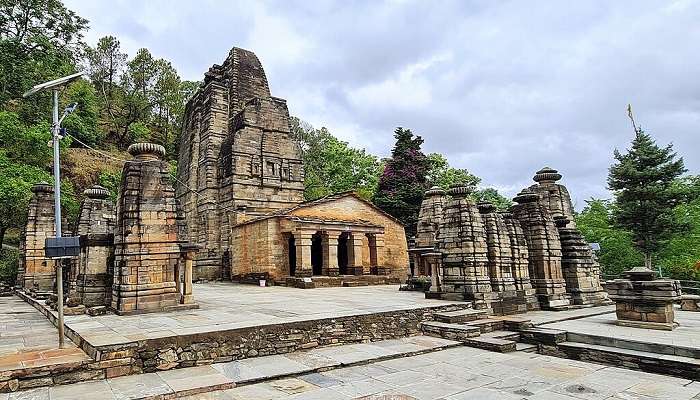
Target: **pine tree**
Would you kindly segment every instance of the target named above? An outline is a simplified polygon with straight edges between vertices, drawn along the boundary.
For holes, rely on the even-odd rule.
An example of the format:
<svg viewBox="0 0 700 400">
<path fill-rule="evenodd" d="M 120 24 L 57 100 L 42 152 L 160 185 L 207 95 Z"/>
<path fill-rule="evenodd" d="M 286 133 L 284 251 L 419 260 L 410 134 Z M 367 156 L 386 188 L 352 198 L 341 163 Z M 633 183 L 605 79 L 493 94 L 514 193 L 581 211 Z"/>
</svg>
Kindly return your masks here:
<svg viewBox="0 0 700 400">
<path fill-rule="evenodd" d="M 674 180 L 685 172 L 683 159 L 677 157 L 670 144 L 664 148 L 659 147 L 649 135 L 638 129 L 630 149 L 624 155 L 615 149 L 614 156 L 617 162 L 610 167 L 608 181 L 609 189 L 614 192 L 616 203 L 613 214 L 615 225 L 632 233 L 635 246 L 645 255 L 645 267 L 652 268 L 652 255 L 658 251 L 661 245 L 674 232 L 682 229 L 682 225 L 674 217 L 672 210 L 679 200 L 679 194 L 673 187 Z"/>
<path fill-rule="evenodd" d="M 373 198 L 374 204 L 398 219 L 405 225 L 409 237 L 414 232 L 423 195 L 427 188 L 426 177 L 430 168 L 430 161 L 421 150 L 423 139 L 419 136 L 414 136 L 410 129 L 399 127 L 395 130 L 396 143 L 393 149 L 391 158 L 386 161 L 382 175 L 380 176 L 378 188 Z"/>
</svg>

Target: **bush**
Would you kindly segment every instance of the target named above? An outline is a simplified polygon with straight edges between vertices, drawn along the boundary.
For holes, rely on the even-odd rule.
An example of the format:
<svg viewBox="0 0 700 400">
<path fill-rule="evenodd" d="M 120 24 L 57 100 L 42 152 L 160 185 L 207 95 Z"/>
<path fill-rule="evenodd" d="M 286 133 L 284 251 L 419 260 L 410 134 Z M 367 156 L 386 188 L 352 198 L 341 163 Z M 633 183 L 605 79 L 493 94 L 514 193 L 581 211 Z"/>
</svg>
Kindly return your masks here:
<svg viewBox="0 0 700 400">
<path fill-rule="evenodd" d="M 20 252 L 17 250 L 5 248 L 0 251 L 0 281 L 12 285 L 14 285 L 16 281 L 18 271 L 19 263 Z"/>
</svg>

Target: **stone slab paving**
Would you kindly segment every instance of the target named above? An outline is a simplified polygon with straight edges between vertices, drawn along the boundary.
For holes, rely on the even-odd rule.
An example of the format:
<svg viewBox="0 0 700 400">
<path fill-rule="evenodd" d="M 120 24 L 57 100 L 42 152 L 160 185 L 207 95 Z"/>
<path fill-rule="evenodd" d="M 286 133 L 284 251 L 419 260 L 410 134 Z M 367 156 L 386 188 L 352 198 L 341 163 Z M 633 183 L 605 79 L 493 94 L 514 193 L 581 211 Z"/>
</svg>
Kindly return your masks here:
<svg viewBox="0 0 700 400">
<path fill-rule="evenodd" d="M 559 311 L 530 311 L 525 314 L 517 315 L 530 320 L 535 325 L 540 325 L 563 321 L 574 320 L 597 315 L 614 313 L 616 309 L 614 305 L 606 306 L 588 307 Z"/>
<path fill-rule="evenodd" d="M 587 335 L 601 336 L 611 338 L 632 340 L 664 345 L 686 347 L 700 350 L 700 313 L 687 311 L 675 310 L 675 320 L 681 325 L 673 331 L 666 331 L 620 326 L 615 324 L 616 314 L 597 315 L 584 318 L 543 324 L 543 327 L 562 330 Z"/>
<path fill-rule="evenodd" d="M 232 389 L 184 397 L 188 400 L 287 400 L 347 400 L 351 399 L 374 400 L 468 400 L 512 399 L 543 400 L 586 400 L 590 399 L 641 400 L 667 399 L 679 400 L 700 399 L 700 383 L 682 379 L 522 352 L 504 354 L 466 347 L 458 347 L 432 353 L 315 373 L 241 386 Z"/>
<path fill-rule="evenodd" d="M 397 285 L 357 287 L 334 287 L 305 290 L 283 287 L 262 287 L 225 282 L 194 284 L 194 297 L 201 308 L 194 310 L 145 314 L 126 316 L 109 315 L 94 317 L 85 316 L 66 316 L 66 324 L 93 346 L 129 343 L 139 340 L 200 333 L 262 325 L 373 313 L 461 303 L 427 299 L 420 292 L 399 292 Z"/>
<path fill-rule="evenodd" d="M 78 363 L 89 360 L 88 356 L 74 345 L 67 337 L 65 341 L 66 348 L 59 350 L 57 329 L 37 310 L 17 297 L 0 297 L 0 372 L 4 371 L 69 363 Z"/>
<path fill-rule="evenodd" d="M 460 343 L 444 339 L 424 336 L 415 336 L 400 339 L 350 345 L 324 347 L 301 352 L 253 358 L 230 362 L 100 380 L 80 383 L 27 390 L 6 395 L 0 394 L 0 400 L 132 400 L 173 398 L 194 393 L 198 393 L 284 377 L 306 375 L 310 381 L 316 375 L 315 383 L 293 378 L 284 378 L 271 383 L 271 389 L 290 394 L 316 389 L 324 384 L 331 384 L 338 382 L 318 372 L 355 364 L 363 364 L 375 361 L 399 358 L 461 345 Z M 386 368 L 367 366 L 363 370 L 386 371 Z"/>
</svg>

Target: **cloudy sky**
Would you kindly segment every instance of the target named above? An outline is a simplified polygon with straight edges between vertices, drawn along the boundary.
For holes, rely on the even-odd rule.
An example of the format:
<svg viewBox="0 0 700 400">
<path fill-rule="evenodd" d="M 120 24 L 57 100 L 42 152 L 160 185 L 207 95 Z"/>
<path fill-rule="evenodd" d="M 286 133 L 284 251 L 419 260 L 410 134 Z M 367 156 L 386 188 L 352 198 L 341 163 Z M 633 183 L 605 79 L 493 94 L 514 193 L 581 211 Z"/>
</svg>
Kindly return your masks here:
<svg viewBox="0 0 700 400">
<path fill-rule="evenodd" d="M 483 178 L 483 187 L 493 186 L 510 196 L 529 183 L 534 172 L 546 164 L 561 171 L 579 210 L 590 197 L 608 197 L 605 180 L 614 148 L 626 149 L 633 133 L 625 108 L 631 102 L 638 122 L 662 144 L 673 143 L 691 173 L 700 173 L 700 162 L 696 156 L 700 143 L 700 1 L 447 1 L 281 1 L 277 2 L 193 1 L 100 1 L 66 0 L 67 6 L 90 20 L 89 44 L 106 34 L 116 35 L 130 55 L 145 46 L 155 55 L 170 60 L 185 79 L 200 80 L 210 65 L 222 62 L 233 45 L 253 50 L 263 62 L 273 95 L 287 99 L 291 113 L 377 155 L 387 156 L 393 143 L 392 130 L 397 126 L 409 127 L 425 139 L 424 151 L 444 153 L 453 166 L 464 168 Z"/>
</svg>

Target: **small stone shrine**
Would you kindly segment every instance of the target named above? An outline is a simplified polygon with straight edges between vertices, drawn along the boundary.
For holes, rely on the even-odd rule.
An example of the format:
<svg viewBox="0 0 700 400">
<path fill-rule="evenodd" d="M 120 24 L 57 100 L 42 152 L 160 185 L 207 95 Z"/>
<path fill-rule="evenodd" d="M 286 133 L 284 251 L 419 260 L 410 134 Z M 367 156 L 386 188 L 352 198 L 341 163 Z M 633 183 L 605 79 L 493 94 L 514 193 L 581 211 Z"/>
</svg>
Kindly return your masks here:
<svg viewBox="0 0 700 400">
<path fill-rule="evenodd" d="M 570 299 L 566 294 L 565 281 L 563 277 L 561 243 L 553 218 L 547 207 L 539 201 L 539 196 L 528 189 L 524 189 L 514 199 L 517 205 L 513 207 L 513 216 L 520 222 L 528 244 L 528 249 L 530 276 L 532 284 L 535 289 L 542 308 L 550 309 L 570 305 Z"/>
<path fill-rule="evenodd" d="M 111 297 L 113 273 L 115 213 L 114 206 L 109 197 L 109 191 L 103 187 L 96 185 L 83 191 L 85 197 L 81 203 L 79 215 L 76 226 L 76 234 L 80 236 L 81 250 L 79 258 L 74 264 L 76 271 L 71 274 L 73 278 L 72 289 L 76 292 L 79 302 L 87 307 L 100 306 L 111 303 Z"/>
<path fill-rule="evenodd" d="M 579 230 L 569 223 L 568 217 L 562 215 L 554 218 L 559 233 L 562 250 L 562 270 L 566 285 L 566 291 L 571 297 L 573 304 L 578 305 L 606 305 L 611 303 L 604 289 L 600 283 L 600 267 L 589 244 L 585 240 Z"/>
<path fill-rule="evenodd" d="M 412 258 L 414 269 L 414 275 L 421 276 L 432 276 L 431 262 L 424 255 L 435 251 L 437 245 L 436 236 L 439 227 L 442 220 L 444 203 L 446 198 L 446 192 L 439 187 L 435 186 L 425 192 L 424 199 L 421 204 L 417 226 L 417 233 L 415 239 L 415 246 L 409 250 Z"/>
<path fill-rule="evenodd" d="M 679 281 L 667 279 L 655 279 L 655 272 L 645 267 L 637 267 L 625 272 L 626 279 L 617 279 L 605 282 L 605 286 L 610 298 L 616 303 L 617 324 L 620 325 L 640 328 L 664 330 L 674 330 L 678 325 L 674 320 L 674 302 L 681 300 L 681 287 Z"/>
<path fill-rule="evenodd" d="M 529 190 L 539 195 L 539 201 L 548 208 L 553 218 L 561 216 L 566 217 L 567 221 L 566 227 L 575 227 L 573 208 L 570 195 L 567 188 L 563 185 L 557 183 L 563 176 L 556 170 L 549 167 L 544 167 L 535 173 L 533 180 L 538 183 L 529 187 Z"/>
<path fill-rule="evenodd" d="M 165 147 L 149 143 L 138 143 L 130 146 L 128 152 L 136 158 L 124 164 L 118 204 L 115 234 L 114 279 L 112 290 L 112 308 L 119 314 L 124 314 L 172 309 L 180 307 L 181 295 L 178 290 L 180 276 L 177 272 L 181 253 L 180 245 L 185 244 L 182 238 L 182 223 L 178 219 L 174 190 L 169 183 L 169 165 L 161 159 L 165 154 Z"/>
<path fill-rule="evenodd" d="M 22 235 L 23 239 L 20 244 L 20 252 L 25 256 L 20 259 L 18 278 L 19 285 L 27 289 L 36 292 L 51 293 L 55 288 L 55 261 L 45 258 L 45 238 L 55 237 L 55 223 L 54 190 L 52 186 L 45 182 L 40 182 L 32 187 L 33 194 L 28 209 L 27 222 Z"/>
<path fill-rule="evenodd" d="M 437 234 L 438 248 L 442 253 L 442 263 L 443 275 L 442 290 L 445 294 L 443 298 L 449 298 L 469 300 L 474 302 L 476 308 L 486 308 L 492 299 L 491 279 L 489 278 L 488 267 L 489 260 L 487 250 L 486 236 L 481 216 L 476 205 L 469 195 L 471 191 L 467 186 L 458 185 L 451 188 L 447 193 L 451 197 L 445 204 L 443 217 Z"/>
</svg>

